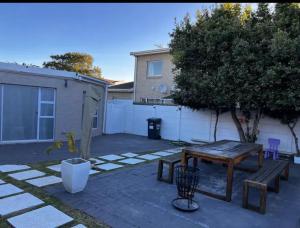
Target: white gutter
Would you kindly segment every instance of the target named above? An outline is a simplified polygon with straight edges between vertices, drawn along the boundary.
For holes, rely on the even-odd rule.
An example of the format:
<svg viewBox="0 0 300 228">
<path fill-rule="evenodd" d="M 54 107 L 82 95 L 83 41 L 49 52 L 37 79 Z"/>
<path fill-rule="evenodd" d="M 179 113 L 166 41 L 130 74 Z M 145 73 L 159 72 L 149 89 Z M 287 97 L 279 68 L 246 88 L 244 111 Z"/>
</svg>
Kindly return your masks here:
<svg viewBox="0 0 300 228">
<path fill-rule="evenodd" d="M 156 54 L 169 53 L 170 51 L 170 49 L 168 48 L 162 48 L 162 49 L 146 50 L 144 51 L 130 52 L 130 55 L 137 56 L 147 55 Z"/>
<path fill-rule="evenodd" d="M 130 92 L 134 92 L 134 91 L 133 87 L 132 89 L 110 89 L 109 87 L 108 92 L 122 92 L 120 93 L 125 92 L 123 93 Z"/>
</svg>

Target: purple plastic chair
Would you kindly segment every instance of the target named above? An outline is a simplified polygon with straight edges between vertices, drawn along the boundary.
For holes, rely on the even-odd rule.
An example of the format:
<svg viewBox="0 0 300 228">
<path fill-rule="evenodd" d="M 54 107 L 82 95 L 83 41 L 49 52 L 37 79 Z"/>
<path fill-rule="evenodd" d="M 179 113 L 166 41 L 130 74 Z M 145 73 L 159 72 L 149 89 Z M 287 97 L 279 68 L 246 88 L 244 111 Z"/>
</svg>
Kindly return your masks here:
<svg viewBox="0 0 300 228">
<path fill-rule="evenodd" d="M 273 160 L 277 160 L 279 157 L 279 153 L 278 148 L 280 144 L 280 140 L 278 139 L 270 138 L 268 139 L 269 147 L 265 152 L 265 159 L 269 158 L 271 155 L 272 153 Z"/>
</svg>

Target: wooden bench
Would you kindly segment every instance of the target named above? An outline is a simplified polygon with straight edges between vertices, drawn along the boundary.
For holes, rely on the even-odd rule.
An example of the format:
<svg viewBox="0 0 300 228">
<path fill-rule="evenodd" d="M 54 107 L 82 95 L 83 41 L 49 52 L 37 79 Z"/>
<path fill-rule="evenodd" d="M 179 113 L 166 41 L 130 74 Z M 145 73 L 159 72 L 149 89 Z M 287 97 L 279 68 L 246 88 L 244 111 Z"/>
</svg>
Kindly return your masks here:
<svg viewBox="0 0 300 228">
<path fill-rule="evenodd" d="M 249 209 L 257 211 L 264 214 L 266 211 L 266 206 L 267 190 L 273 191 L 277 193 L 279 192 L 279 183 L 281 175 L 283 174 L 282 178 L 288 181 L 289 169 L 289 162 L 281 160 L 269 160 L 265 162 L 264 166 L 255 173 L 245 180 L 244 179 L 243 192 L 243 207 Z M 259 207 L 253 205 L 248 203 L 249 189 L 251 187 L 259 189 L 260 193 L 260 203 Z M 275 180 L 274 187 L 270 187 L 270 183 Z"/>
<path fill-rule="evenodd" d="M 176 154 L 162 158 L 159 160 L 158 165 L 157 180 L 172 184 L 173 183 L 174 175 L 174 170 L 175 164 L 181 162 L 182 154 L 183 153 L 180 153 Z M 163 178 L 163 172 L 164 164 L 167 164 L 168 166 L 168 174 L 167 178 Z M 194 158 L 193 163 L 194 167 L 198 166 L 197 165 L 197 158 Z"/>
</svg>

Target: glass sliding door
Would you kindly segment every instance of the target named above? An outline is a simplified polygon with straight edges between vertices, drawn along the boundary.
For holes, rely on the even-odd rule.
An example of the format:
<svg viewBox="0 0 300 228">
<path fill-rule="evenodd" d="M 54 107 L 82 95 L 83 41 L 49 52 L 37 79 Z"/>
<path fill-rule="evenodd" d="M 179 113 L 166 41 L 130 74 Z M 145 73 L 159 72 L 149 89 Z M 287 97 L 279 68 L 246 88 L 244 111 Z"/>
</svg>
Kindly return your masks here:
<svg viewBox="0 0 300 228">
<path fill-rule="evenodd" d="M 15 141 L 28 141 L 51 140 L 54 138 L 55 102 L 55 89 L 49 88 L 42 88 L 29 86 L 13 85 L 6 85 L 0 85 L 0 141 L 6 142 Z"/>
<path fill-rule="evenodd" d="M 37 139 L 37 129 L 38 107 L 38 93 L 39 89 L 36 87 L 13 85 L 4 85 L 3 87 L 2 122 L 2 141 L 32 140 Z"/>
</svg>

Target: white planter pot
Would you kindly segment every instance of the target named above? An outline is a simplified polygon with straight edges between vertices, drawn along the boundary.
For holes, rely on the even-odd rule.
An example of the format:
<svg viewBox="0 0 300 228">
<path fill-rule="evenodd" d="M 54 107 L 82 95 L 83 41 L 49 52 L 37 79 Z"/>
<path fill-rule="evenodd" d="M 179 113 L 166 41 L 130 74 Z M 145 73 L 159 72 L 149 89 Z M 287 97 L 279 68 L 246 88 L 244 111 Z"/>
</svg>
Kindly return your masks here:
<svg viewBox="0 0 300 228">
<path fill-rule="evenodd" d="M 296 164 L 300 164 L 300 156 L 294 156 L 294 163 Z"/>
<path fill-rule="evenodd" d="M 89 172 L 91 168 L 91 162 L 80 158 L 75 158 L 73 159 L 63 160 L 61 163 L 61 172 L 63 184 L 66 190 L 67 191 L 71 193 L 76 193 L 82 191 L 85 187 L 87 183 L 89 176 Z"/>
</svg>

